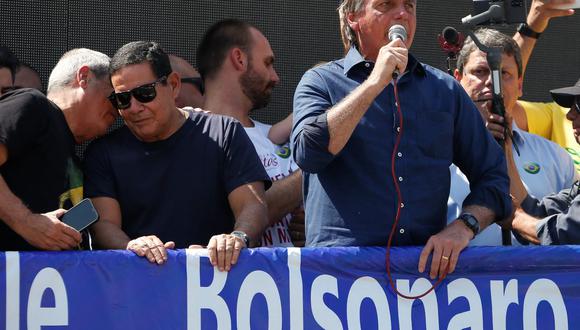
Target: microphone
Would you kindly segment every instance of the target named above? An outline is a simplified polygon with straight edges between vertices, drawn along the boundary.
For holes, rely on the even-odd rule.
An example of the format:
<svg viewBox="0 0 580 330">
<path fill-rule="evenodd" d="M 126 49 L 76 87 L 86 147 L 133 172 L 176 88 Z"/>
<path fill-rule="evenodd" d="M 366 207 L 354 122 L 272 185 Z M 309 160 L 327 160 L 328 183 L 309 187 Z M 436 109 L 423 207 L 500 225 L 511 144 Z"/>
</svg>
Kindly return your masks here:
<svg viewBox="0 0 580 330">
<path fill-rule="evenodd" d="M 448 26 L 443 29 L 442 33 L 438 36 L 438 40 L 441 48 L 450 55 L 454 56 L 460 51 L 463 46 L 465 38 L 463 34 L 458 32 L 455 28 Z"/>
<path fill-rule="evenodd" d="M 407 32 L 404 26 L 397 24 L 390 27 L 388 33 L 388 37 L 390 41 L 395 41 L 393 40 L 399 39 L 403 41 L 406 41 L 407 37 Z M 398 68 L 395 68 L 392 75 L 393 79 L 397 79 L 399 72 Z"/>
</svg>

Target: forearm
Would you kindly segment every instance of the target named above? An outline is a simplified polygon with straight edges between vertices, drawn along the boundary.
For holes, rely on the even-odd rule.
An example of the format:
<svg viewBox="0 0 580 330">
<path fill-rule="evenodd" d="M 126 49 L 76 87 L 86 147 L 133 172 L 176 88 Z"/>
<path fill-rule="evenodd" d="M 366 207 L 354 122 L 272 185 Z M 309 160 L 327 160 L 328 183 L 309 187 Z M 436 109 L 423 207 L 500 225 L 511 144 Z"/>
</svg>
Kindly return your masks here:
<svg viewBox="0 0 580 330">
<path fill-rule="evenodd" d="M 346 97 L 340 102 L 329 110 L 327 116 L 328 127 L 330 138 L 328 149 L 329 152 L 335 155 L 341 151 L 348 141 L 357 125 L 379 93 L 384 89 L 385 84 L 376 79 L 371 75 L 368 79 L 355 89 Z"/>
<path fill-rule="evenodd" d="M 477 219 L 479 223 L 480 231 L 481 232 L 495 221 L 496 216 L 494 212 L 490 209 L 486 207 L 477 205 L 471 205 L 463 207 L 463 212 L 467 212 L 473 214 Z"/>
<path fill-rule="evenodd" d="M 281 180 L 274 181 L 270 189 L 266 191 L 265 196 L 268 207 L 268 221 L 270 226 L 277 223 L 287 214 L 291 212 L 299 206 L 302 201 L 302 194 L 301 190 L 302 182 L 302 174 L 301 170 L 297 170 L 289 176 Z"/>
<path fill-rule="evenodd" d="M 273 125 L 270 129 L 268 133 L 268 137 L 273 143 L 280 144 L 284 144 L 289 138 L 291 132 L 292 126 L 293 117 L 291 112 L 291 114 L 281 121 Z"/>
<path fill-rule="evenodd" d="M 119 226 L 110 222 L 101 219 L 94 224 L 91 230 L 93 236 L 94 242 L 97 247 L 101 249 L 126 249 L 128 244 L 131 238 L 125 234 Z"/>
<path fill-rule="evenodd" d="M 527 197 L 528 193 L 522 181 L 514 161 L 513 153 L 512 149 L 511 144 L 507 144 L 505 149 L 506 161 L 507 161 L 508 173 L 510 180 L 510 193 L 517 201 L 518 205 Z"/>
<path fill-rule="evenodd" d="M 526 21 L 527 25 L 534 31 L 539 33 L 543 33 L 547 27 L 551 18 L 555 17 L 568 16 L 573 14 L 574 10 L 568 10 L 556 9 L 559 4 L 568 4 L 573 2 L 573 0 L 552 0 L 548 1 L 542 0 L 533 0 Z M 524 36 L 517 31 L 513 38 L 521 49 L 522 65 L 523 70 L 522 73 L 524 73 L 533 50 L 537 42 L 537 39 Z"/>
<path fill-rule="evenodd" d="M 241 231 L 245 233 L 249 236 L 251 243 L 256 244 L 256 242 L 260 242 L 264 231 L 268 227 L 267 208 L 262 204 L 257 202 L 255 203 L 247 203 L 236 219 L 234 226 L 234 231 Z"/>
<path fill-rule="evenodd" d="M 520 48 L 522 60 L 522 75 L 524 74 L 528 63 L 534 48 L 537 42 L 537 39 L 521 35 L 518 31 L 513 37 L 516 42 Z M 535 30 L 537 32 L 541 32 L 536 30 Z"/>
<path fill-rule="evenodd" d="M 13 231 L 19 232 L 19 226 L 27 216 L 31 215 L 32 213 L 26 206 L 10 189 L 5 181 L 0 174 L 0 217 Z"/>
</svg>

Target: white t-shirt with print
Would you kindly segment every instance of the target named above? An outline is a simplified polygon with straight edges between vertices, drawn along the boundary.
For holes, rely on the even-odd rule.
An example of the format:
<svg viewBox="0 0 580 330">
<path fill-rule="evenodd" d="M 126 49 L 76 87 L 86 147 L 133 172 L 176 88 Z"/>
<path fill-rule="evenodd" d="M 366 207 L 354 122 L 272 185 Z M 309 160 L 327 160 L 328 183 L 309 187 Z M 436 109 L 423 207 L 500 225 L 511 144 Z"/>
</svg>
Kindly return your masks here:
<svg viewBox="0 0 580 330">
<path fill-rule="evenodd" d="M 255 127 L 245 127 L 246 132 L 252 142 L 261 161 L 267 173 L 273 182 L 285 178 L 299 168 L 294 162 L 288 142 L 283 145 L 276 145 L 267 138 L 271 125 L 253 121 Z M 262 238 L 262 246 L 281 247 L 292 247 L 293 245 L 289 234 L 288 227 L 291 215 L 287 214 L 282 220 L 271 227 L 267 228 Z"/>
</svg>

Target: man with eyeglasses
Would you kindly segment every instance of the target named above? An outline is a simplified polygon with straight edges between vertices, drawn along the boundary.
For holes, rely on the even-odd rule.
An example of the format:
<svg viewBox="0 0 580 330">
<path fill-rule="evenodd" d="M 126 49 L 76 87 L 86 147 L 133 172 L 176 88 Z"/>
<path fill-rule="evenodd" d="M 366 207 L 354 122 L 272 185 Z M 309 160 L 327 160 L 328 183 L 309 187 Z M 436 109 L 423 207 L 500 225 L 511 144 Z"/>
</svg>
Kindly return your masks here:
<svg viewBox="0 0 580 330">
<path fill-rule="evenodd" d="M 169 58 L 157 42 L 137 41 L 126 44 L 118 50 L 111 60 L 110 73 L 114 92 L 109 99 L 118 110 L 126 125 L 92 144 L 87 150 L 85 160 L 85 195 L 91 198 L 100 215 L 100 220 L 93 228 L 96 246 L 108 249 L 128 249 L 154 263 L 161 264 L 167 260 L 167 249 L 186 248 L 191 244 L 207 244 L 211 264 L 226 272 L 236 263 L 241 249 L 256 245 L 267 224 L 264 189 L 270 182 L 246 134 L 240 124 L 233 119 L 204 112 L 188 111 L 176 107 L 175 98 L 181 87 L 179 75 L 171 70 Z"/>
<path fill-rule="evenodd" d="M 180 91 L 175 100 L 176 106 L 180 108 L 188 106 L 194 108 L 202 108 L 204 101 L 204 93 L 203 82 L 199 74 L 195 68 L 184 59 L 175 55 L 169 55 L 172 69 L 180 76 L 181 82 L 181 86 Z"/>
<path fill-rule="evenodd" d="M 82 173 L 77 163 L 74 148 L 75 143 L 83 142 L 104 134 L 117 116 L 107 97 L 112 91 L 108 71 L 110 58 L 105 54 L 87 49 L 74 49 L 64 54 L 52 71 L 49 79 L 47 96 L 34 89 L 21 89 L 10 92 L 0 97 L 0 220 L 0 250 L 64 250 L 76 248 L 81 240 L 81 234 L 58 219 L 65 213 L 63 209 L 79 202 L 82 198 Z"/>
<path fill-rule="evenodd" d="M 523 185 L 513 161 L 513 156 L 508 153 L 506 158 L 508 159 L 508 168 L 511 181 L 510 191 L 515 198 L 516 208 L 511 225 L 512 229 L 526 240 L 535 244 L 547 245 L 574 244 L 580 243 L 580 205 L 579 182 L 575 182 L 571 188 L 563 190 L 556 194 L 550 195 L 539 200 L 534 197 L 530 196 Z M 557 89 L 551 91 L 554 101 L 563 107 L 570 108 L 566 116 L 572 123 L 572 127 L 576 140 L 580 145 L 580 79 L 574 86 Z"/>
</svg>

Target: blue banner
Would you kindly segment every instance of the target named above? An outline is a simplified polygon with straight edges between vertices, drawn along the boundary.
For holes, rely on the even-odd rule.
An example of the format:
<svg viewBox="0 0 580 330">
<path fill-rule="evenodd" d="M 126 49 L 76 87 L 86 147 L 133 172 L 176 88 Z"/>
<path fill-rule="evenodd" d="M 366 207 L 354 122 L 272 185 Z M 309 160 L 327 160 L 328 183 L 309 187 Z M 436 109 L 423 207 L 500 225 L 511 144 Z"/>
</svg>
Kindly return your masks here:
<svg viewBox="0 0 580 330">
<path fill-rule="evenodd" d="M 469 248 L 462 253 L 456 271 L 450 275 L 433 291 L 422 299 L 408 300 L 394 294 L 386 277 L 384 248 L 251 249 L 244 250 L 237 265 L 227 274 L 211 267 L 205 250 L 171 250 L 167 264 L 158 266 L 127 251 L 65 252 L 0 252 L 0 328 L 8 329 L 138 329 L 421 329 L 575 329 L 580 323 L 580 247 L 564 246 L 560 247 L 498 248 Z M 432 281 L 416 270 L 421 247 L 391 249 L 391 266 L 394 283 L 401 293 L 418 295 L 431 287 Z"/>
</svg>

